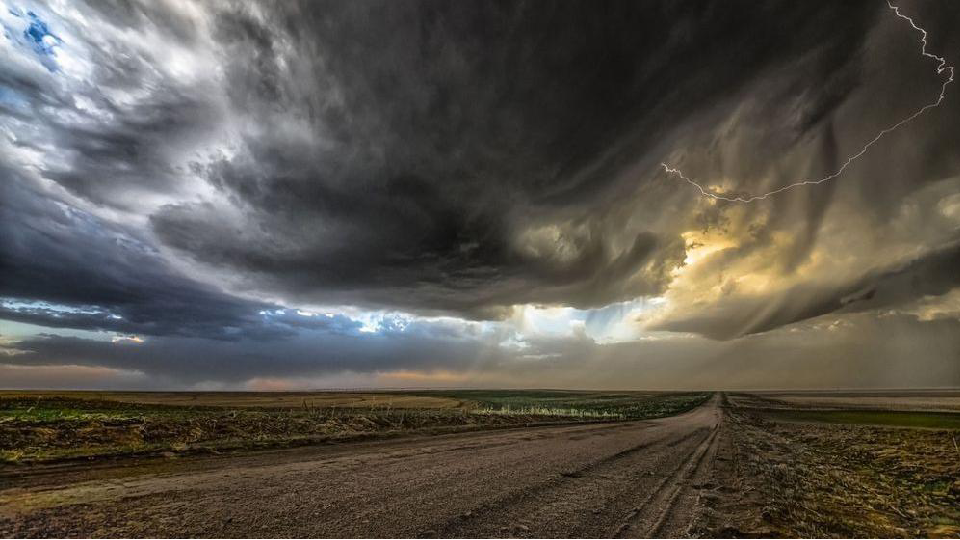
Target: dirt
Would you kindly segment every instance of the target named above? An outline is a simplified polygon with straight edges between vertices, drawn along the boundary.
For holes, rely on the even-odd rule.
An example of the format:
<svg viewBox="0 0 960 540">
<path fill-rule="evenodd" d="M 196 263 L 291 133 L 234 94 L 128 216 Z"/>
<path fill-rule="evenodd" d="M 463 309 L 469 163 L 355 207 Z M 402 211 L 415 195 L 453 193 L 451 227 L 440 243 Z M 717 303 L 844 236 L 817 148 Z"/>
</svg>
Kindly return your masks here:
<svg viewBox="0 0 960 540">
<path fill-rule="evenodd" d="M 699 408 L 679 416 L 646 421 L 520 428 L 227 455 L 94 462 L 92 466 L 65 464 L 0 468 L 0 536 L 188 537 L 528 537 L 845 536 L 958 536 L 960 453 L 951 442 L 957 431 L 782 422 L 767 417 L 750 397 L 717 395 Z"/>
</svg>

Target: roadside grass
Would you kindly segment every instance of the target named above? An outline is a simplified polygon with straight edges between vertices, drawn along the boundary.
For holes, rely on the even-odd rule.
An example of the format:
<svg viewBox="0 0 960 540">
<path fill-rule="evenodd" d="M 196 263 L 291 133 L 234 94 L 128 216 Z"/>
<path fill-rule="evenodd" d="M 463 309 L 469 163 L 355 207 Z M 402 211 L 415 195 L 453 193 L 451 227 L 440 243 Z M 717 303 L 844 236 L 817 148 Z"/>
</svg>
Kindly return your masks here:
<svg viewBox="0 0 960 540">
<path fill-rule="evenodd" d="M 732 453 L 723 458 L 735 468 L 731 478 L 721 477 L 718 482 L 743 482 L 741 490 L 753 499 L 748 501 L 724 500 L 726 517 L 720 517 L 701 535 L 732 537 L 924 537 L 960 537 L 960 450 L 957 431 L 949 429 L 911 429 L 900 424 L 882 425 L 877 421 L 903 415 L 881 416 L 874 414 L 853 417 L 839 414 L 847 411 L 795 411 L 803 421 L 781 420 L 781 414 L 752 408 L 731 408 L 727 435 Z M 911 422 L 910 427 L 932 427 L 928 421 L 897 417 L 895 422 Z M 738 529 L 726 529 L 730 516 L 738 516 Z"/>
<path fill-rule="evenodd" d="M 775 411 L 765 411 L 764 414 L 781 421 L 871 425 L 882 426 L 895 426 L 916 428 L 960 430 L 960 413 L 900 411 L 840 410 L 779 410 Z"/>
<path fill-rule="evenodd" d="M 445 408 L 402 408 L 393 406 L 402 400 L 383 399 L 364 407 L 315 406 L 305 398 L 298 407 L 231 407 L 171 405 L 114 401 L 93 396 L 67 397 L 52 395 L 0 397 L 0 462 L 25 463 L 122 455 L 142 455 L 268 448 L 414 433 L 434 433 L 538 424 L 651 418 L 684 412 L 704 402 L 710 394 L 658 395 L 512 391 L 479 393 L 471 391 L 446 397 L 451 405 Z M 410 393 L 404 403 L 425 403 Z M 259 395 L 251 402 L 259 404 L 264 401 Z"/>
<path fill-rule="evenodd" d="M 607 412 L 584 409 L 552 407 L 532 406 L 514 408 L 507 406 L 502 408 L 492 407 L 483 407 L 474 410 L 470 413 L 482 415 L 521 415 L 544 416 L 554 416 L 576 418 L 592 418 L 615 419 L 621 420 L 625 419 L 624 415 L 616 413 Z"/>
<path fill-rule="evenodd" d="M 713 394 L 709 393 L 694 393 L 676 394 L 629 392 L 588 392 L 549 390 L 463 390 L 438 394 L 477 403 L 476 407 L 472 412 L 488 415 L 505 415 L 528 414 L 546 416 L 562 416 L 574 418 L 590 418 L 620 420 L 632 420 L 656 418 L 683 413 L 703 404 Z"/>
<path fill-rule="evenodd" d="M 471 415 L 460 409 L 398 409 L 387 406 L 366 409 L 304 406 L 290 409 L 253 408 L 194 407 L 129 403 L 100 400 L 50 397 L 23 399 L 0 399 L 0 457 L 7 462 L 29 462 L 95 456 L 166 452 L 207 451 L 305 444 L 318 441 L 336 440 L 364 435 L 397 433 L 436 428 L 469 428 L 518 424 L 535 421 L 528 418 L 488 418 Z"/>
</svg>

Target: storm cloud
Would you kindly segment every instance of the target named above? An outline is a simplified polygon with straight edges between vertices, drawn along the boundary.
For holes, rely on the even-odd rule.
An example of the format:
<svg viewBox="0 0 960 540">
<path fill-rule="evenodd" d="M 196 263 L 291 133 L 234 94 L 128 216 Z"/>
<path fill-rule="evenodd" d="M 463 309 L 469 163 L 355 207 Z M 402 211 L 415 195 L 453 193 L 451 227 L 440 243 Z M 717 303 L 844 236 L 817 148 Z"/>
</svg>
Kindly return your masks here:
<svg viewBox="0 0 960 540">
<path fill-rule="evenodd" d="M 239 384 L 256 378 L 398 371 L 473 373 L 474 380 L 533 380 L 531 372 L 575 374 L 574 359 L 615 356 L 608 369 L 629 372 L 629 353 L 683 359 L 672 380 L 706 360 L 740 374 L 746 367 L 727 358 L 762 337 L 765 351 L 781 349 L 793 328 L 830 317 L 860 321 L 892 316 L 906 328 L 939 328 L 960 314 L 953 301 L 960 273 L 960 102 L 955 95 L 879 143 L 835 180 L 746 205 L 712 200 L 659 167 L 669 161 L 714 191 L 750 195 L 835 171 L 867 140 L 936 97 L 943 79 L 919 52 L 919 35 L 881 1 L 835 2 L 742 1 L 461 3 L 427 0 L 404 2 L 76 2 L 66 6 L 13 0 L 4 8 L 0 71 L 0 316 L 9 365 L 70 365 L 151 373 L 171 383 Z M 929 49 L 957 64 L 960 6 L 947 1 L 903 6 L 930 33 Z M 937 329 L 941 353 L 932 363 L 956 360 L 956 343 Z M 563 370 L 531 359 L 563 358 Z M 823 377 L 847 377 L 856 370 L 832 370 Z"/>
</svg>

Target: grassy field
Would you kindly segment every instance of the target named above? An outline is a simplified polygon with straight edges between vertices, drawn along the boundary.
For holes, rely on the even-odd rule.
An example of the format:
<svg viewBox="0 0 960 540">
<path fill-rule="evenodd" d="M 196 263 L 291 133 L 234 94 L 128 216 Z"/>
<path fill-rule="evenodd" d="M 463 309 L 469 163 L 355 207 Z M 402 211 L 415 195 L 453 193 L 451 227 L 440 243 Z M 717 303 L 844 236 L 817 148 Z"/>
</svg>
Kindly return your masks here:
<svg viewBox="0 0 960 540">
<path fill-rule="evenodd" d="M 447 397 L 477 404 L 472 412 L 483 414 L 560 416 L 594 418 L 608 418 L 624 420 L 654 418 L 679 414 L 700 405 L 709 397 L 710 393 L 665 394 L 634 392 L 613 393 L 546 390 L 465 390 L 446 394 Z"/>
<path fill-rule="evenodd" d="M 167 454 L 265 448 L 414 433 L 439 433 L 463 430 L 582 421 L 611 421 L 660 417 L 683 412 L 701 404 L 709 394 L 653 394 L 540 391 L 448 391 L 442 392 L 324 393 L 212 393 L 0 392 L 0 457 L 7 463 L 27 463 L 66 459 L 122 455 Z"/>
<path fill-rule="evenodd" d="M 717 500 L 717 515 L 708 519 L 704 536 L 821 537 L 960 537 L 960 415 L 937 412 L 849 409 L 845 410 L 789 409 L 775 397 L 739 394 L 723 399 L 729 427 L 722 438 L 721 458 L 731 465 L 714 481 L 719 485 L 737 485 L 742 497 Z"/>
</svg>

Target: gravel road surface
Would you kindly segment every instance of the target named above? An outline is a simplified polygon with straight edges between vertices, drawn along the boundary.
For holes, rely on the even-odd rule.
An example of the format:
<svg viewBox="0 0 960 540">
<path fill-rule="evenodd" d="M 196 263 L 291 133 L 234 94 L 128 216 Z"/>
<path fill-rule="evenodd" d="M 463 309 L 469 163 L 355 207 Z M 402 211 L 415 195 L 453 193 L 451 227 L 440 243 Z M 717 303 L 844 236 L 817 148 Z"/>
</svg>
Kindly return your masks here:
<svg viewBox="0 0 960 540">
<path fill-rule="evenodd" d="M 651 421 L 524 428 L 325 446 L 249 454 L 169 459 L 129 460 L 110 463 L 4 470 L 0 475 L 0 536 L 184 537 L 614 537 L 686 536 L 702 508 L 700 495 L 714 465 L 723 418 L 717 397 L 687 414 Z"/>
</svg>

